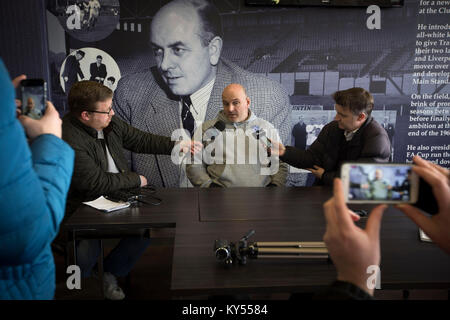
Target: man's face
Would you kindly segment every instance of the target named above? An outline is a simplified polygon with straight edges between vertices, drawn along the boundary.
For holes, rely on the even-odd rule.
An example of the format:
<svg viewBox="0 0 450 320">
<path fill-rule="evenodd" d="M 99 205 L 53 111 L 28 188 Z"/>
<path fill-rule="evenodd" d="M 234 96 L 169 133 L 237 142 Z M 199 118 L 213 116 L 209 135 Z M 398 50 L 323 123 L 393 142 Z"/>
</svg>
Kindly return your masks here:
<svg viewBox="0 0 450 320">
<path fill-rule="evenodd" d="M 189 95 L 195 92 L 204 86 L 214 78 L 215 74 L 215 70 L 211 63 L 209 50 L 208 46 L 204 47 L 200 37 L 200 23 L 199 18 L 194 9 L 170 7 L 170 10 L 165 10 L 161 13 L 156 15 L 152 23 L 151 34 L 151 41 L 158 69 L 173 94 L 180 95 Z"/>
<path fill-rule="evenodd" d="M 299 117 L 298 119 L 298 123 L 303 124 L 304 122 L 304 121 L 303 117 Z"/>
<path fill-rule="evenodd" d="M 85 124 L 97 130 L 102 130 L 107 127 L 110 123 L 112 118 L 115 114 L 112 108 L 112 98 L 106 100 L 101 102 L 97 102 L 94 110 L 100 112 L 109 112 L 109 114 L 103 113 L 89 112 L 89 120 L 85 120 Z"/>
<path fill-rule="evenodd" d="M 377 180 L 381 180 L 383 178 L 383 174 L 382 170 L 378 169 L 375 171 L 375 179 Z"/>
<path fill-rule="evenodd" d="M 82 59 L 84 57 L 80 54 L 76 53 L 75 55 L 77 61 L 78 59 L 78 61 Z"/>
<path fill-rule="evenodd" d="M 358 114 L 360 115 L 355 115 L 351 112 L 349 108 L 341 106 L 337 104 L 335 104 L 336 115 L 334 119 L 334 120 L 338 122 L 339 129 L 343 129 L 350 132 L 355 130 L 361 126 L 364 122 L 366 119 L 366 117 L 364 113 Z"/>
<path fill-rule="evenodd" d="M 27 106 L 28 110 L 32 110 L 35 106 L 34 100 L 30 97 L 27 100 Z"/>
<path fill-rule="evenodd" d="M 235 85 L 230 85 L 226 87 L 222 94 L 222 98 L 224 111 L 227 118 L 229 120 L 232 122 L 240 122 L 245 121 L 248 117 L 248 111 L 250 104 L 250 99 L 246 95 L 242 87 Z"/>
<path fill-rule="evenodd" d="M 97 58 L 97 63 L 99 66 L 102 62 L 102 59 L 101 58 Z"/>
</svg>

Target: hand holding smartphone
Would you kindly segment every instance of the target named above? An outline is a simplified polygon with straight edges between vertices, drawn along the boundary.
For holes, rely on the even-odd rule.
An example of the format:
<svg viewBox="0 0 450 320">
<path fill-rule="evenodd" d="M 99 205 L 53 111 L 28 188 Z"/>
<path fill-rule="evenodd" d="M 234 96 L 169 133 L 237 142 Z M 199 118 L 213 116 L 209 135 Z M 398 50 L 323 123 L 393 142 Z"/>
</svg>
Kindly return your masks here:
<svg viewBox="0 0 450 320">
<path fill-rule="evenodd" d="M 27 79 L 20 82 L 21 87 L 22 105 L 21 114 L 37 120 L 41 118 L 45 112 L 46 108 L 47 94 L 47 89 L 46 82 L 42 79 Z"/>
</svg>

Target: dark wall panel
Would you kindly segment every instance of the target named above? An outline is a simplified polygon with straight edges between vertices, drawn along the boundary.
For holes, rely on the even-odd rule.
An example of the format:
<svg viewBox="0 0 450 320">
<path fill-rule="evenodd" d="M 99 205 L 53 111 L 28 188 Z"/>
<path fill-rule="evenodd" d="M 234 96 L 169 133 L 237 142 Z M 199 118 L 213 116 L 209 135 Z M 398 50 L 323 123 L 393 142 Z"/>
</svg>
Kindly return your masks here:
<svg viewBox="0 0 450 320">
<path fill-rule="evenodd" d="M 23 73 L 27 74 L 29 78 L 44 78 L 48 81 L 49 76 L 48 61 L 47 35 L 45 15 L 45 0 L 15 0 L 13 1 L 0 1 L 0 55 L 8 69 L 12 77 Z"/>
</svg>

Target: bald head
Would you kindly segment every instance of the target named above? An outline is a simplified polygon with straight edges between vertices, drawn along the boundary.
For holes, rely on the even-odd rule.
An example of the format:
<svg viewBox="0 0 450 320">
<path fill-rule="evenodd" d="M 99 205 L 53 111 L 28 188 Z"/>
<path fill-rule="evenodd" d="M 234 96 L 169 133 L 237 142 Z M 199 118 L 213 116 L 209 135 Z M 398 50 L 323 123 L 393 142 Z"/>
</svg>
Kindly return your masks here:
<svg viewBox="0 0 450 320">
<path fill-rule="evenodd" d="M 375 172 L 375 179 L 377 180 L 381 180 L 383 177 L 383 171 L 381 169 L 377 169 Z"/>
<path fill-rule="evenodd" d="M 214 36 L 206 27 L 203 15 L 211 5 L 202 0 L 177 0 L 169 3 L 161 8 L 152 20 L 151 29 L 151 42 L 158 70 L 172 93 L 180 96 L 193 94 L 213 80 L 216 73 L 222 47 L 222 37 Z"/>
<path fill-rule="evenodd" d="M 172 26 L 179 25 L 183 25 L 186 21 L 195 20 L 196 28 L 197 28 L 196 32 L 201 39 L 204 46 L 207 46 L 214 37 L 218 37 L 223 38 L 223 29 L 219 12 L 212 2 L 205 0 L 175 0 L 168 3 L 159 10 L 154 17 L 152 23 L 152 29 L 153 27 L 153 22 L 159 22 L 168 20 L 172 21 Z M 180 21 L 180 17 L 183 19 Z"/>
<path fill-rule="evenodd" d="M 248 118 L 249 114 L 250 99 L 249 99 L 243 86 L 239 84 L 229 84 L 224 90 L 222 94 L 222 98 L 224 110 L 226 117 L 232 122 L 240 122 L 244 121 Z"/>
</svg>

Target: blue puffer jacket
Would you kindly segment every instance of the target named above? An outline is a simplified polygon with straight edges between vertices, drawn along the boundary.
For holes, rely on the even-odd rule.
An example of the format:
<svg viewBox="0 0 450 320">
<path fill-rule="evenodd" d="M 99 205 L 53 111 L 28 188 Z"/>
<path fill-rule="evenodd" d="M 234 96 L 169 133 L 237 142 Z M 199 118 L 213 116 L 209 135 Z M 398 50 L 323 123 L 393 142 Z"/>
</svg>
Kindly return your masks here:
<svg viewBox="0 0 450 320">
<path fill-rule="evenodd" d="M 73 169 L 74 151 L 62 140 L 53 135 L 42 135 L 35 139 L 29 148 L 23 128 L 15 115 L 14 89 L 7 71 L 0 58 L 0 299 L 52 299 L 55 291 L 55 267 L 50 245 L 58 231 L 59 225 L 64 215 L 66 196 L 69 187 Z"/>
</svg>

